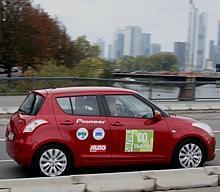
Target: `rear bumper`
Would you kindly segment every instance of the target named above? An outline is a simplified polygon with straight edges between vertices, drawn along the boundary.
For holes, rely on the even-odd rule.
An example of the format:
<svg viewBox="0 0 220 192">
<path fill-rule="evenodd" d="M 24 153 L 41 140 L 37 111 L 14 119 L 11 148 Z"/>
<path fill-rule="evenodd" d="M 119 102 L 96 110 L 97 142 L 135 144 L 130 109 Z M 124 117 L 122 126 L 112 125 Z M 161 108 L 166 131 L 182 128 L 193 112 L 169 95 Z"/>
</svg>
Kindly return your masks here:
<svg viewBox="0 0 220 192">
<path fill-rule="evenodd" d="M 27 166 L 27 167 L 31 166 L 32 156 L 32 144 L 25 143 L 22 141 L 12 141 L 6 140 L 6 150 L 9 156 L 13 159 L 19 164 L 23 166 Z"/>
</svg>

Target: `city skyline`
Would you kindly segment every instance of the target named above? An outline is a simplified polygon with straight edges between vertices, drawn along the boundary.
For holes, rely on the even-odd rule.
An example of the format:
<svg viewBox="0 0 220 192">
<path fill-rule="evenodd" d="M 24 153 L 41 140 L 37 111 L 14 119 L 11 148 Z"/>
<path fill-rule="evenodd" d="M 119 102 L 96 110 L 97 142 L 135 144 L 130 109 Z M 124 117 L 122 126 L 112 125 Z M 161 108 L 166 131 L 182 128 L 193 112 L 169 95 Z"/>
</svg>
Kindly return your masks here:
<svg viewBox="0 0 220 192">
<path fill-rule="evenodd" d="M 132 0 L 107 0 L 109 1 L 97 0 L 90 1 L 88 0 L 65 0 L 61 1 L 43 0 L 34 0 L 34 4 L 40 4 L 42 8 L 49 13 L 53 17 L 57 16 L 62 23 L 66 26 L 68 34 L 74 39 L 80 35 L 86 35 L 90 41 L 95 42 L 100 38 L 105 40 L 107 46 L 112 40 L 112 34 L 114 33 L 115 29 L 121 26 L 132 25 L 138 25 L 145 31 L 152 34 L 152 42 L 158 43 L 162 44 L 162 51 L 173 51 L 173 43 L 176 41 L 186 41 L 187 37 L 188 17 L 188 0 L 183 1 L 181 0 L 162 0 L 140 0 L 136 1 Z M 211 0 L 211 2 L 206 0 L 193 0 L 199 9 L 208 13 L 208 31 L 207 40 L 217 40 L 217 22 L 220 18 L 220 13 L 217 8 L 220 7 L 220 0 Z"/>
</svg>

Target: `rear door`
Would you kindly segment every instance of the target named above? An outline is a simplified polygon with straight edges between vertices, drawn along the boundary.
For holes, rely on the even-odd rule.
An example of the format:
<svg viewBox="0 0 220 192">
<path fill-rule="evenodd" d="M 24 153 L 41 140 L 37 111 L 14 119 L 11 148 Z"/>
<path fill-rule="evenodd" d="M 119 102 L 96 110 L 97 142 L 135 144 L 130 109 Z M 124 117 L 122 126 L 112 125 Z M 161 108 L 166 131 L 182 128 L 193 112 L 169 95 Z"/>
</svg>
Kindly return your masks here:
<svg viewBox="0 0 220 192">
<path fill-rule="evenodd" d="M 72 148 L 74 152 L 78 166 L 83 165 L 83 166 L 97 164 L 101 165 L 106 163 L 110 160 L 111 156 L 110 135 L 110 129 L 108 125 L 107 119 L 103 112 L 102 104 L 99 101 L 99 96 L 92 94 L 80 95 L 82 94 L 70 94 L 72 95 L 64 96 L 60 95 L 54 96 L 53 103 L 54 101 L 54 111 L 56 120 L 63 138 Z"/>
</svg>

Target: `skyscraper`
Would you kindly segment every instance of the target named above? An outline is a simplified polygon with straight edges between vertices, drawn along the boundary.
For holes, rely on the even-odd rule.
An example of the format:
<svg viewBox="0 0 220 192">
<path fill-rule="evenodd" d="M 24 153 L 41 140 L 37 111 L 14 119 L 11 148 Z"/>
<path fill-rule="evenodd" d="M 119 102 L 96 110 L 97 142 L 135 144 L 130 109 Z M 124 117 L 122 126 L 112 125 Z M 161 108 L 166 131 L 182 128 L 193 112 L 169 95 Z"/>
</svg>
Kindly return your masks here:
<svg viewBox="0 0 220 192">
<path fill-rule="evenodd" d="M 215 45 L 215 41 L 213 40 L 212 39 L 209 43 L 209 59 L 212 60 L 216 65 L 217 53 L 217 46 Z"/>
<path fill-rule="evenodd" d="M 199 12 L 192 0 L 190 0 L 189 22 L 188 31 L 187 51 L 186 54 L 186 61 L 185 70 L 190 71 L 194 70 L 201 71 L 204 69 L 205 61 L 205 46 L 206 38 L 207 18 L 206 13 L 202 12 L 204 13 L 199 14 Z"/>
<path fill-rule="evenodd" d="M 122 56 L 124 52 L 124 30 L 122 29 L 117 29 L 115 33 L 114 32 L 113 43 L 113 57 L 114 59 L 118 58 Z"/>
<path fill-rule="evenodd" d="M 161 45 L 157 43 L 152 43 L 151 46 L 150 53 L 151 55 L 156 54 L 161 52 Z"/>
<path fill-rule="evenodd" d="M 175 42 L 174 45 L 174 52 L 178 60 L 178 67 L 180 70 L 184 70 L 184 68 L 186 60 L 186 42 Z"/>
<path fill-rule="evenodd" d="M 136 26 L 126 26 L 125 28 L 121 28 L 116 30 L 114 34 L 113 41 L 113 48 L 112 46 L 113 52 L 113 58 L 115 59 L 120 57 L 124 55 L 132 56 L 136 57 L 137 56 L 143 55 L 148 56 L 150 53 L 150 49 L 151 35 L 148 33 L 142 33 L 142 29 L 140 27 Z"/>
<path fill-rule="evenodd" d="M 105 56 L 105 44 L 104 40 L 100 38 L 101 39 L 98 39 L 96 43 L 99 47 L 100 49 L 100 55 L 98 55 L 102 58 L 106 57 Z"/>
<path fill-rule="evenodd" d="M 108 59 L 111 60 L 113 59 L 113 48 L 112 44 L 109 44 L 108 47 Z"/>
<path fill-rule="evenodd" d="M 197 50 L 196 65 L 195 70 L 198 71 L 203 71 L 205 68 L 205 52 L 206 38 L 207 20 L 207 16 L 204 12 L 199 15 L 198 26 L 198 35 Z"/>
<path fill-rule="evenodd" d="M 124 55 L 136 56 L 141 55 L 141 50 L 142 36 L 142 32 L 140 27 L 136 26 L 126 26 L 125 30 L 124 31 Z"/>
<path fill-rule="evenodd" d="M 147 33 L 142 33 L 142 43 L 141 47 L 142 45 L 141 50 L 141 55 L 148 56 L 150 55 L 150 50 L 151 38 L 151 34 Z"/>
<path fill-rule="evenodd" d="M 220 19 L 218 22 L 218 34 L 217 47 L 216 60 L 216 64 L 220 64 Z"/>
</svg>

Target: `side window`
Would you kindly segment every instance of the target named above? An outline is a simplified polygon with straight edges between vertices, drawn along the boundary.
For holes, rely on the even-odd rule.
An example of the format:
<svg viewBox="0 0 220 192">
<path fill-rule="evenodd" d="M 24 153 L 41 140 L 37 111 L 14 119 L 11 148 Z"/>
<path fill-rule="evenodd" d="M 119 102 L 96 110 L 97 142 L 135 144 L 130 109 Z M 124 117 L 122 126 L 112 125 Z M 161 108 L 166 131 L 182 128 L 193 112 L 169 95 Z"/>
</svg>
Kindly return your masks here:
<svg viewBox="0 0 220 192">
<path fill-rule="evenodd" d="M 96 116 L 100 115 L 100 111 L 99 110 L 97 101 L 96 96 L 77 96 L 75 97 L 71 97 L 71 101 L 73 109 L 73 114 L 76 115 L 89 115 Z"/>
<path fill-rule="evenodd" d="M 69 97 L 65 97 L 63 98 L 57 98 L 57 101 L 62 110 L 66 113 L 71 115 L 72 113 L 71 105 Z"/>
<path fill-rule="evenodd" d="M 128 117 L 148 118 L 153 118 L 154 114 L 152 108 L 145 103 L 143 101 L 132 95 L 107 95 L 109 96 L 105 96 L 111 116 Z"/>
</svg>

